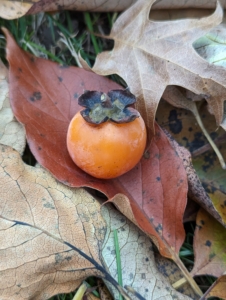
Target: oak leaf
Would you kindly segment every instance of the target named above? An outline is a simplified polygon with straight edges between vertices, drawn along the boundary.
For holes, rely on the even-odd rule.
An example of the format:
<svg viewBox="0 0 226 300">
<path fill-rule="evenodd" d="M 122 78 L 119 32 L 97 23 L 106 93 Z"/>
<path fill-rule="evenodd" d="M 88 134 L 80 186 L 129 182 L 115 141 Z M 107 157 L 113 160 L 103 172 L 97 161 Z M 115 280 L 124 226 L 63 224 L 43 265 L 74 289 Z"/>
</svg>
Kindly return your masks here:
<svg viewBox="0 0 226 300">
<path fill-rule="evenodd" d="M 153 129 L 155 116 L 159 101 L 167 85 L 176 85 L 185 87 L 195 93 L 203 95 L 209 104 L 216 118 L 217 125 L 220 125 L 226 129 L 226 120 L 224 120 L 224 104 L 226 89 L 225 83 L 226 71 L 224 68 L 210 64 L 197 55 L 192 45 L 193 42 L 206 33 L 215 26 L 221 23 L 223 14 L 219 2 L 213 15 L 199 19 L 189 19 L 164 22 L 153 21 L 149 20 L 149 12 L 155 0 L 149 1 L 143 0 L 139 0 L 119 17 L 114 24 L 110 34 L 107 38 L 114 39 L 114 47 L 112 51 L 100 53 L 97 57 L 94 66 L 92 70 L 101 75 L 118 74 L 125 80 L 132 92 L 138 98 L 137 107 L 143 117 L 151 133 Z M 86 63 L 83 60 L 83 66 L 88 67 Z"/>
</svg>

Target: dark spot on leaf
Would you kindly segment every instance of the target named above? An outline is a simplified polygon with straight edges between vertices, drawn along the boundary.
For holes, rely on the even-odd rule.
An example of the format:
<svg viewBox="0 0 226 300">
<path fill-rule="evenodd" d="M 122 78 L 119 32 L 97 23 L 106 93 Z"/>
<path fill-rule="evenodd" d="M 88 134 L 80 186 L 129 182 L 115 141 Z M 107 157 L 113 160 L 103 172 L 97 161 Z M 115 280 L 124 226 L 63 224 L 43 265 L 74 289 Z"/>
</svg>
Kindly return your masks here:
<svg viewBox="0 0 226 300">
<path fill-rule="evenodd" d="M 18 287 L 21 287 L 21 284 L 17 284 Z"/>
<path fill-rule="evenodd" d="M 33 95 L 36 100 L 41 100 L 42 96 L 40 92 L 34 92 L 34 94 Z"/>
<path fill-rule="evenodd" d="M 202 229 L 202 226 L 198 225 L 195 226 L 200 230 Z"/>
<path fill-rule="evenodd" d="M 161 177 L 156 177 L 157 182 L 158 181 L 161 181 Z"/>
<path fill-rule="evenodd" d="M 131 272 L 129 275 L 130 280 L 131 280 L 135 277 L 134 276 Z"/>
<path fill-rule="evenodd" d="M 141 276 L 142 279 L 146 279 L 146 274 L 144 273 L 142 273 Z"/>
<path fill-rule="evenodd" d="M 193 128 L 191 127 L 189 127 L 188 131 L 189 129 L 189 132 L 193 131 Z"/>
<path fill-rule="evenodd" d="M 171 110 L 170 113 L 169 118 L 168 116 L 169 126 L 170 130 L 175 134 L 177 134 L 181 132 L 182 128 L 182 124 L 181 120 L 178 119 L 178 115 L 176 110 Z"/>
<path fill-rule="evenodd" d="M 150 152 L 147 150 L 144 154 L 144 156 L 143 154 L 144 159 L 149 159 L 150 157 Z"/>
<path fill-rule="evenodd" d="M 55 263 L 57 264 L 62 262 L 63 260 L 63 256 L 61 254 L 57 253 L 55 255 Z"/>
<path fill-rule="evenodd" d="M 202 168 L 204 172 L 207 172 L 210 167 L 214 166 L 214 164 L 217 160 L 217 156 L 216 156 L 215 152 L 208 152 L 208 153 L 204 155 L 204 162 L 205 162 L 203 166 L 202 164 Z"/>
<path fill-rule="evenodd" d="M 208 240 L 207 240 L 205 244 L 206 246 L 210 247 L 212 243 Z"/>
<path fill-rule="evenodd" d="M 78 93 L 74 93 L 74 98 L 77 99 L 80 95 Z"/>
<path fill-rule="evenodd" d="M 20 68 L 18 68 L 19 72 L 22 72 L 22 69 Z"/>
<path fill-rule="evenodd" d="M 58 79 L 61 83 L 63 80 L 63 78 L 62 77 L 58 77 Z"/>
<path fill-rule="evenodd" d="M 55 209 L 55 207 L 49 202 L 46 203 L 42 205 L 46 208 Z"/>
<path fill-rule="evenodd" d="M 202 184 L 206 192 L 209 193 L 213 194 L 213 193 L 218 189 L 213 186 L 211 185 L 206 184 L 208 183 L 202 182 Z"/>
<path fill-rule="evenodd" d="M 69 261 L 73 258 L 71 256 L 67 256 L 66 258 L 65 256 L 65 260 Z"/>
<path fill-rule="evenodd" d="M 202 220 L 199 222 L 203 225 L 206 223 L 204 222 L 206 221 Z"/>
<path fill-rule="evenodd" d="M 159 225 L 155 227 L 155 229 L 158 233 L 162 232 L 162 224 L 157 224 Z"/>
<path fill-rule="evenodd" d="M 35 61 L 35 57 L 31 56 L 30 59 L 30 60 L 33 64 Z"/>
<path fill-rule="evenodd" d="M 29 100 L 33 102 L 37 100 L 41 100 L 42 96 L 40 92 L 34 92 L 32 96 L 28 99 L 31 99 Z"/>
<path fill-rule="evenodd" d="M 148 292 L 150 290 L 147 288 L 146 287 L 145 292 Z"/>
<path fill-rule="evenodd" d="M 38 147 L 39 152 L 41 150 L 43 149 L 40 147 Z"/>
<path fill-rule="evenodd" d="M 146 258 L 145 261 L 149 261 L 149 258 Z"/>
</svg>

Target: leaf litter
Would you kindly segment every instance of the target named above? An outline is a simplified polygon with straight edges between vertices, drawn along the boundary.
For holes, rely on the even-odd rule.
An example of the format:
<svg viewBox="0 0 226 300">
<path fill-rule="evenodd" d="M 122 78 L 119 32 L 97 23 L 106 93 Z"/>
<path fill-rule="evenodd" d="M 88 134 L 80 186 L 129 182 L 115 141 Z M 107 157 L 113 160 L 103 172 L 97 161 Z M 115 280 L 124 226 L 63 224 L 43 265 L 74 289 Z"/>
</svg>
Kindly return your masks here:
<svg viewBox="0 0 226 300">
<path fill-rule="evenodd" d="M 218 103 L 218 108 L 215 107 L 215 112 L 214 109 L 214 105 L 215 104 L 211 103 L 209 95 L 208 96 L 207 98 L 205 95 L 205 97 L 209 104 L 210 110 L 215 113 L 216 121 L 217 119 L 217 124 L 220 124 L 220 121 L 222 121 L 222 103 L 221 92 L 224 91 L 224 86 L 222 89 L 221 84 L 222 84 L 219 80 L 219 74 L 223 75 L 225 71 L 221 68 L 215 68 L 215 75 L 216 82 L 218 79 L 218 84 L 216 84 L 218 91 L 214 90 L 214 84 L 210 81 L 213 79 L 210 79 L 208 88 L 207 89 L 209 88 L 211 92 L 210 91 L 211 96 L 213 96 L 215 91 L 215 96 L 217 95 L 219 100 Z M 209 26 L 214 26 L 213 24 L 215 21 L 215 25 L 219 20 L 220 16 L 220 8 L 218 7 L 215 12 L 211 17 L 204 18 L 202 19 L 204 24 L 203 24 L 200 23 L 202 28 L 201 33 L 209 28 L 205 28 Z M 40 95 L 35 92 L 31 97 L 30 95 L 30 100 L 34 98 L 34 102 L 38 100 L 40 100 Z M 209 73 L 213 72 L 213 68 L 209 68 L 211 67 L 209 65 L 207 69 L 207 64 L 206 67 L 205 71 L 209 70 L 208 71 Z M 212 24 L 205 24 L 205 20 L 207 20 L 207 18 L 209 22 L 211 19 L 213 22 Z M 154 239 L 157 244 L 159 241 L 159 236 L 157 236 L 157 242 L 154 237 Z M 132 218 L 134 217 L 133 213 L 130 212 L 130 217 Z M 197 88 L 197 90 L 195 92 L 194 90 L 192 91 L 197 93 L 198 87 L 199 89 L 200 87 L 200 86 L 195 88 Z M 152 129 L 150 125 L 149 127 L 151 133 Z M 135 210 L 132 212 L 136 211 L 136 212 L 140 210 L 136 208 L 136 210 Z M 134 204 L 133 202 L 130 202 L 129 206 L 131 206 L 131 203 Z M 224 124 L 221 124 L 223 128 L 224 128 Z M 199 83 L 202 82 L 202 79 L 201 79 Z M 137 223 L 137 220 L 135 220 L 135 223 Z M 121 75 L 124 79 L 126 78 Z M 214 19 L 214 17 L 216 17 L 215 20 Z M 203 94 L 199 92 L 199 94 Z M 196 25 L 198 24 L 197 22 Z M 199 33 L 200 35 L 200 30 Z M 189 38 L 189 33 L 188 36 Z M 123 211 L 123 206 L 122 209 Z"/>
</svg>

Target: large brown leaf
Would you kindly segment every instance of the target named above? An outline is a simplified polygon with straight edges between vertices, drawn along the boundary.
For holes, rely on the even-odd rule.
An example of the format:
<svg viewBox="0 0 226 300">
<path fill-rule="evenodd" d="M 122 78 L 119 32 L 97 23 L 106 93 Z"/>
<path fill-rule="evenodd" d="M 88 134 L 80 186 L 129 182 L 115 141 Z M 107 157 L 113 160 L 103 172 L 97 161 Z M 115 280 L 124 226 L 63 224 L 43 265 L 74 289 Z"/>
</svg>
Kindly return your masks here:
<svg viewBox="0 0 226 300">
<path fill-rule="evenodd" d="M 222 21 L 222 10 L 218 2 L 215 12 L 210 16 L 199 19 L 189 19 L 164 22 L 155 22 L 149 20 L 149 11 L 155 1 L 139 0 L 118 18 L 113 27 L 109 36 L 115 43 L 113 51 L 99 53 L 92 71 L 102 75 L 117 74 L 121 76 L 126 82 L 138 99 L 137 107 L 145 120 L 150 131 L 152 131 L 156 112 L 160 99 L 167 85 L 176 85 L 185 87 L 197 94 L 203 94 L 210 106 L 215 116 L 218 125 L 225 126 L 223 118 L 224 111 L 223 106 L 226 90 L 225 82 L 226 72 L 224 68 L 210 64 L 199 57 L 193 48 L 192 43 Z"/>
<path fill-rule="evenodd" d="M 98 75 L 73 67 L 66 68 L 45 60 L 33 57 L 20 49 L 11 37 L 7 34 L 7 55 L 10 65 L 10 95 L 12 107 L 15 115 L 25 126 L 29 145 L 38 162 L 49 170 L 59 180 L 65 184 L 76 187 L 83 186 L 91 187 L 100 190 L 110 198 L 124 214 L 152 238 L 163 255 L 173 259 L 178 263 L 189 280 L 192 280 L 178 257 L 178 252 L 184 240 L 183 215 L 187 198 L 187 177 L 181 160 L 170 144 L 164 132 L 156 125 L 156 135 L 141 161 L 133 170 L 118 178 L 111 180 L 100 180 L 92 177 L 80 170 L 70 159 L 66 146 L 66 133 L 70 120 L 78 109 L 77 98 L 85 89 L 92 89 L 106 91 L 119 86 Z"/>
<path fill-rule="evenodd" d="M 108 279 L 110 274 L 104 269 L 100 260 L 100 247 L 104 240 L 106 228 L 105 223 L 100 214 L 100 204 L 83 189 L 71 189 L 59 183 L 46 171 L 41 168 L 35 168 L 24 164 L 16 151 L 9 147 L 0 145 L 0 187 L 1 191 L 0 212 L 0 234 L 1 238 L 0 257 L 0 275 L 1 279 L 0 294 L 3 299 L 47 299 L 56 293 L 69 292 L 76 288 L 82 280 L 91 275 L 99 276 Z"/>
</svg>

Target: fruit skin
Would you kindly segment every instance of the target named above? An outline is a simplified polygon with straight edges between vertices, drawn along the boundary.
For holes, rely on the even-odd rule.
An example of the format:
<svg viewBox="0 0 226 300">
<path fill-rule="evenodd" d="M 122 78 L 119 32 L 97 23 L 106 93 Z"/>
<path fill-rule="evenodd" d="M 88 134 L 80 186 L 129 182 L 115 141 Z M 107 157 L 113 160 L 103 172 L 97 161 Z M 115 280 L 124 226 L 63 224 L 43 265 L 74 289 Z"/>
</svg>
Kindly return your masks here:
<svg viewBox="0 0 226 300">
<path fill-rule="evenodd" d="M 138 163 L 142 156 L 145 149 L 147 136 L 145 124 L 141 116 L 137 118 L 132 122 L 119 124 L 110 121 L 97 125 L 86 122 L 81 115 L 79 111 L 71 121 L 68 129 L 67 138 L 67 147 L 70 155 L 75 164 L 87 173 L 97 178 L 108 179 L 117 177 L 129 171 Z"/>
</svg>

